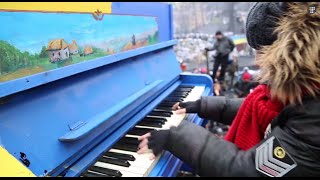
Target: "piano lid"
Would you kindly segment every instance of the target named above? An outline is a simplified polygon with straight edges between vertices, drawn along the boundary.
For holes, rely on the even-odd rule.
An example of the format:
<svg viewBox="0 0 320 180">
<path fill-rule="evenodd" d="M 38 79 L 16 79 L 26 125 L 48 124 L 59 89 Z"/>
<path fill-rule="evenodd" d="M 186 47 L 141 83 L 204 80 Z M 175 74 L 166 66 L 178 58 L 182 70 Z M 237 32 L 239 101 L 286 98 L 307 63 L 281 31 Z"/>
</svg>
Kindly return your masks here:
<svg viewBox="0 0 320 180">
<path fill-rule="evenodd" d="M 129 3 L 134 10 L 135 5 L 141 10 L 145 10 L 147 15 L 134 14 L 130 15 L 119 15 L 122 10 L 128 10 L 127 3 L 116 3 L 117 14 L 106 14 L 100 9 L 92 13 L 82 12 L 45 12 L 35 9 L 20 11 L 16 9 L 0 10 L 0 20 L 5 24 L 0 35 L 0 48 L 9 49 L 10 56 L 4 56 L 0 69 L 0 145 L 17 159 L 22 161 L 36 176 L 43 176 L 71 163 L 83 155 L 129 118 L 139 111 L 158 94 L 178 79 L 181 71 L 172 47 L 176 41 L 170 41 L 168 33 L 172 27 L 169 21 L 170 11 L 156 11 L 159 6 L 161 10 L 170 9 L 168 4 L 160 3 Z M 153 7 L 153 17 L 149 7 Z M 68 8 L 77 7 L 76 3 Z M 10 64 L 6 62 L 15 62 Z"/>
</svg>

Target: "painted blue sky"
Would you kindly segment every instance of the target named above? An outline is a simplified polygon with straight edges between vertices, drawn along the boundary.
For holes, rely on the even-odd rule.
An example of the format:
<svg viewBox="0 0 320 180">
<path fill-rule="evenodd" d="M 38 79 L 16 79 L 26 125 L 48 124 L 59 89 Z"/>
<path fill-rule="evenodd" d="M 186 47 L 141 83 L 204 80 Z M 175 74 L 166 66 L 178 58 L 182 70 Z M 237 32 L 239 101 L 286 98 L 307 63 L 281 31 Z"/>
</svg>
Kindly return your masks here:
<svg viewBox="0 0 320 180">
<path fill-rule="evenodd" d="M 59 38 L 63 38 L 67 43 L 71 43 L 72 40 L 76 40 L 79 45 L 94 42 L 98 42 L 107 41 L 115 38 L 122 37 L 132 36 L 132 34 L 139 34 L 152 29 L 157 28 L 156 18 L 152 17 L 133 16 L 125 15 L 104 15 L 103 21 L 96 21 L 91 14 L 68 14 L 66 13 L 62 14 L 58 13 L 20 12 L 0 12 L 0 19 L 1 25 L 0 36 L 0 40 L 5 40 L 22 51 L 27 51 L 31 53 L 39 53 L 42 47 L 47 45 L 50 40 Z"/>
</svg>

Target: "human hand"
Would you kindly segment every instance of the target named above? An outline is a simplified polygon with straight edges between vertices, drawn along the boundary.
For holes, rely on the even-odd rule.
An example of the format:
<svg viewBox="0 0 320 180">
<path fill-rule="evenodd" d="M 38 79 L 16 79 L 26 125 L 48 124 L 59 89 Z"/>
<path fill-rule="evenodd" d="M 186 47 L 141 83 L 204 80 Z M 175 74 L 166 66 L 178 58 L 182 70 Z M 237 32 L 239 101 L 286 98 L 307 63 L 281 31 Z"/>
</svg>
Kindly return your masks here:
<svg viewBox="0 0 320 180">
<path fill-rule="evenodd" d="M 180 102 L 177 102 L 177 103 L 173 105 L 172 109 L 176 111 L 174 112 L 177 114 L 182 114 L 186 113 L 186 108 L 184 108 L 180 106 Z"/>
<path fill-rule="evenodd" d="M 179 102 L 173 105 L 172 109 L 175 110 L 176 115 L 177 114 L 192 113 L 199 113 L 200 111 L 200 99 L 196 101 L 183 102 Z"/>
<path fill-rule="evenodd" d="M 138 147 L 140 149 L 136 152 L 139 154 L 142 154 L 147 152 L 148 148 L 152 150 L 152 153 L 149 159 L 156 159 L 154 158 L 162 152 L 162 151 L 166 149 L 166 143 L 169 136 L 169 130 L 162 130 L 156 131 L 156 130 L 139 137 L 138 140 L 141 141 Z"/>
<path fill-rule="evenodd" d="M 144 135 L 139 137 L 138 140 L 141 141 L 138 147 L 140 149 L 136 152 L 139 154 L 141 154 L 146 153 L 149 148 L 148 145 L 149 140 L 148 139 L 151 135 L 151 133 L 148 133 Z M 156 156 L 152 153 L 149 158 L 151 160 L 155 159 Z"/>
</svg>

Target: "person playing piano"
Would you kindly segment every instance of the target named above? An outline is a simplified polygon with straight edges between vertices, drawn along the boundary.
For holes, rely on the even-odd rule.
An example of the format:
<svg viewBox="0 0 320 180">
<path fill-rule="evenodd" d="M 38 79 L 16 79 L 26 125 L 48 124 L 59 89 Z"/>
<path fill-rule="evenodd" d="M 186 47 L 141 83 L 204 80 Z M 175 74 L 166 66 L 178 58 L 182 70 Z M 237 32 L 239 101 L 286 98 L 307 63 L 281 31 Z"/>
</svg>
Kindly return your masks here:
<svg viewBox="0 0 320 180">
<path fill-rule="evenodd" d="M 207 130 L 188 121 L 183 121 L 178 127 L 172 127 L 168 130 L 153 131 L 140 137 L 140 143 L 138 153 L 142 153 L 148 149 L 152 149 L 154 155 L 158 155 L 162 150 L 167 150 L 195 169 L 200 176 L 269 176 L 273 177 L 288 176 L 320 176 L 320 140 L 319 136 L 320 128 L 320 102 L 319 98 L 320 78 L 320 12 L 311 13 L 307 11 L 311 5 L 319 7 L 319 2 L 258 2 L 251 8 L 247 18 L 246 27 L 246 33 L 249 45 L 258 51 L 256 59 L 261 69 L 259 76 L 261 84 L 244 99 L 228 99 L 224 97 L 202 97 L 199 101 L 176 104 L 173 108 L 178 113 L 197 113 L 201 118 L 212 119 L 225 124 L 231 124 L 230 129 L 224 139 L 220 139 Z"/>
</svg>

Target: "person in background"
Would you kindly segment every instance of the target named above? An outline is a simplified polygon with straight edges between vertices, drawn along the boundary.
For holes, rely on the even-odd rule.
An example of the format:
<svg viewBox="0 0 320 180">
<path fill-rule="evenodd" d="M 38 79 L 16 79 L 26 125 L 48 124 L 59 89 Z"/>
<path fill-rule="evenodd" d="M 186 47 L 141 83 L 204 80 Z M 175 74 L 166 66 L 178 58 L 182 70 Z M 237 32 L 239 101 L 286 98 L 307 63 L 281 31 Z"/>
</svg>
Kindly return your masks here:
<svg viewBox="0 0 320 180">
<path fill-rule="evenodd" d="M 214 48 L 206 48 L 207 51 L 215 50 L 216 52 L 213 70 L 213 73 L 212 78 L 214 82 L 216 78 L 216 72 L 217 72 L 220 65 L 221 65 L 221 72 L 220 76 L 218 80 L 220 81 L 224 81 L 225 73 L 228 63 L 229 54 L 232 52 L 235 46 L 232 40 L 225 36 L 223 34 L 221 31 L 217 31 L 215 35 L 216 41 L 213 47 Z"/>
<path fill-rule="evenodd" d="M 255 81 L 253 81 L 252 76 L 248 71 L 249 70 L 246 66 L 244 69 L 244 73 L 242 75 L 240 80 L 236 82 L 235 87 L 235 93 L 236 93 L 238 97 L 243 98 L 241 97 L 246 97 L 251 91 L 253 89 L 257 86 L 259 85 L 259 83 Z"/>
<path fill-rule="evenodd" d="M 219 96 L 203 97 L 199 100 L 192 102 L 177 103 L 173 108 L 178 113 L 196 113 L 206 119 L 213 119 L 225 124 L 232 124 L 224 139 L 218 138 L 204 128 L 187 121 L 182 121 L 179 126 L 165 130 L 153 131 L 140 137 L 139 155 L 150 148 L 155 155 L 167 150 L 180 159 L 193 167 L 199 176 L 269 176 L 273 177 L 290 176 L 320 176 L 320 140 L 319 136 L 320 128 L 320 46 L 320 13 L 309 13 L 309 7 L 319 7 L 320 2 L 256 2 L 249 12 L 246 23 L 246 35 L 250 46 L 257 50 L 256 59 L 261 71 L 258 78 L 261 84 L 244 99 L 228 99 Z"/>
<path fill-rule="evenodd" d="M 235 72 L 239 71 L 238 70 L 238 60 L 239 54 L 237 49 L 235 47 L 234 50 L 229 55 L 229 59 L 228 64 L 226 70 L 226 71 L 230 77 L 230 82 L 226 83 L 228 87 L 229 90 L 233 88 L 234 82 Z"/>
</svg>

